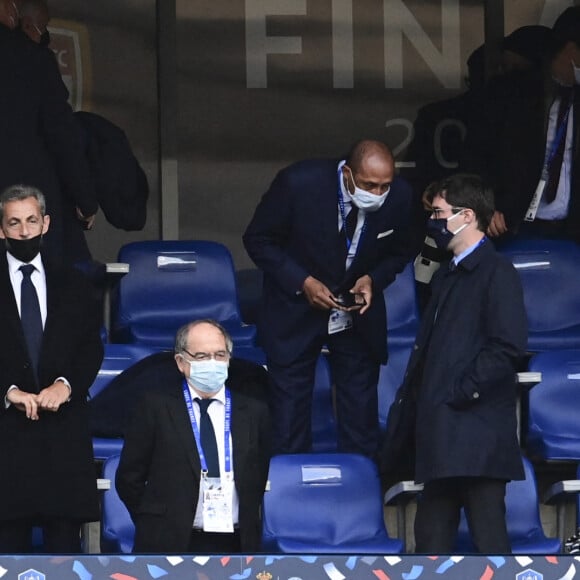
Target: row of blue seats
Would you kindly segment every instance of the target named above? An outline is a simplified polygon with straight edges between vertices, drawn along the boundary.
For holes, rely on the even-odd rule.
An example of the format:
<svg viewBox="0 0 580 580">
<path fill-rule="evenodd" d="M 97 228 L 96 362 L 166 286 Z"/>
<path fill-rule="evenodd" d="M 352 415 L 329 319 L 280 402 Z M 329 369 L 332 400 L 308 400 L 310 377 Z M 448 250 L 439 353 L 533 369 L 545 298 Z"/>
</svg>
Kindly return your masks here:
<svg viewBox="0 0 580 580">
<path fill-rule="evenodd" d="M 385 525 L 380 480 L 374 463 L 365 457 L 352 454 L 275 455 L 270 464 L 268 485 L 263 502 L 263 551 L 267 553 L 306 554 L 399 554 L 405 551 L 404 537 L 396 538 L 389 535 Z M 518 554 L 557 554 L 563 546 L 559 539 L 546 537 L 541 525 L 535 476 L 530 463 L 524 459 L 526 480 L 508 483 L 506 498 L 506 516 L 513 553 Z M 111 482 L 111 488 L 104 493 L 102 504 L 101 539 L 101 551 L 111 553 L 130 553 L 133 547 L 134 525 L 124 505 L 117 494 L 114 483 L 119 457 L 114 455 L 104 463 L 103 477 Z M 456 543 L 456 553 L 473 553 L 475 550 L 463 514 Z"/>
</svg>

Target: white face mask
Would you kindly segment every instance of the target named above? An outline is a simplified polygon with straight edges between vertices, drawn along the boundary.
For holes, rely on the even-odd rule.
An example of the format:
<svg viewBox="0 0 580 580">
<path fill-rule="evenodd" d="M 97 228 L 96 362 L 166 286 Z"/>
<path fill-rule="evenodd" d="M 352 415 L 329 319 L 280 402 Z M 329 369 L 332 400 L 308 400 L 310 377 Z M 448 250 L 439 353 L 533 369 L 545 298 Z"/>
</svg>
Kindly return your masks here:
<svg viewBox="0 0 580 580">
<path fill-rule="evenodd" d="M 468 226 L 467 222 L 461 226 L 455 231 L 453 231 L 448 228 L 451 233 L 455 236 Z M 447 219 L 447 223 L 449 224 L 449 222 L 458 216 L 463 212 L 460 211 Z"/>
<path fill-rule="evenodd" d="M 381 195 L 376 195 L 358 187 L 355 183 L 353 173 L 349 170 L 350 177 L 355 189 L 354 194 L 349 192 L 352 201 L 357 208 L 366 212 L 373 212 L 377 211 L 381 208 L 385 201 L 391 186 Z"/>
<path fill-rule="evenodd" d="M 218 361 L 211 359 L 206 361 L 188 361 L 190 365 L 189 382 L 199 391 L 209 394 L 217 393 L 224 385 L 228 377 L 228 362 Z"/>
</svg>

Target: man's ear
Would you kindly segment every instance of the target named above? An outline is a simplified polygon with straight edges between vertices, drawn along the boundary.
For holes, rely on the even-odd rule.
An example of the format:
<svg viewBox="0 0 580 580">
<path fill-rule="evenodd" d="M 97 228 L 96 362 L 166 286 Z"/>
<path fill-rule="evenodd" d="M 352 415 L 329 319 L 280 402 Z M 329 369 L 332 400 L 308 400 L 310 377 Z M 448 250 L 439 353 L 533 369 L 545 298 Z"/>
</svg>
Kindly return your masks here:
<svg viewBox="0 0 580 580">
<path fill-rule="evenodd" d="M 46 234 L 49 228 L 50 222 L 50 217 L 49 215 L 45 215 L 43 219 L 43 223 L 42 232 L 43 235 Z"/>
</svg>

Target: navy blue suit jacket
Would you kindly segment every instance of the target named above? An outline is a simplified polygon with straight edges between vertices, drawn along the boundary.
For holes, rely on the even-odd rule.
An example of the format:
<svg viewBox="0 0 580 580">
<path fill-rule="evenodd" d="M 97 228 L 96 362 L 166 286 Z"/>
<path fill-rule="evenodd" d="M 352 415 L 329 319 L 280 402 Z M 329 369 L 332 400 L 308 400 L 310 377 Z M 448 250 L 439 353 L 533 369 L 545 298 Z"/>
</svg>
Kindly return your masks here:
<svg viewBox="0 0 580 580">
<path fill-rule="evenodd" d="M 338 232 L 338 197 L 339 191 L 338 160 L 306 160 L 281 170 L 263 197 L 244 235 L 244 244 L 251 258 L 264 273 L 263 298 L 259 324 L 261 340 L 269 357 L 280 364 L 289 364 L 301 356 L 312 341 L 326 333 L 330 312 L 313 308 L 301 292 L 304 280 L 310 275 L 324 283 L 333 293 L 347 292 L 362 275 L 369 274 L 373 281 L 373 301 L 365 315 L 353 314 L 355 329 L 379 361 L 387 362 L 386 313 L 382 292 L 413 256 L 409 227 L 412 198 L 411 189 L 405 181 L 396 176 L 381 210 L 367 214 L 366 229 L 357 249 L 357 254 L 349 269 L 345 271 L 346 246 L 345 237 Z"/>
</svg>

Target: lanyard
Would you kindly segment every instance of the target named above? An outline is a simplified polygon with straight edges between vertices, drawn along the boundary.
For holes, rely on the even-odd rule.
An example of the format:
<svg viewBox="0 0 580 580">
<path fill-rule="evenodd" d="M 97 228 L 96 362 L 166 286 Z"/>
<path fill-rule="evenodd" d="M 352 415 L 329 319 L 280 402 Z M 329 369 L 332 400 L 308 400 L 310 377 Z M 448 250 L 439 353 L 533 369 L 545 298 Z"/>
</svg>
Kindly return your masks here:
<svg viewBox="0 0 580 580">
<path fill-rule="evenodd" d="M 202 473 L 207 473 L 208 469 L 205 457 L 201 444 L 200 432 L 193 409 L 193 402 L 187 381 L 183 379 L 183 393 L 187 408 L 199 456 L 202 469 Z M 231 392 L 226 388 L 225 393 L 226 397 L 225 408 L 224 437 L 225 463 L 225 472 L 230 473 L 231 469 L 230 427 L 231 427 Z"/>
<path fill-rule="evenodd" d="M 570 112 L 573 106 L 574 99 L 572 99 L 557 130 L 549 152 L 547 154 L 543 170 L 543 177 L 547 180 L 549 171 L 555 156 L 564 136 L 565 136 Z"/>
<path fill-rule="evenodd" d="M 352 240 L 348 238 L 348 236 L 346 233 L 346 216 L 345 205 L 343 196 L 342 189 L 340 182 L 341 172 L 339 168 L 338 172 L 339 176 L 338 177 L 339 181 L 338 186 L 338 201 L 342 222 L 342 226 L 345 232 L 347 252 L 349 251 L 352 243 Z M 362 240 L 367 228 L 367 217 L 365 214 L 365 219 L 363 223 L 357 246 L 357 254 L 360 247 Z M 356 227 L 355 230 L 356 233 Z"/>
</svg>

